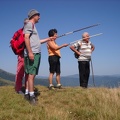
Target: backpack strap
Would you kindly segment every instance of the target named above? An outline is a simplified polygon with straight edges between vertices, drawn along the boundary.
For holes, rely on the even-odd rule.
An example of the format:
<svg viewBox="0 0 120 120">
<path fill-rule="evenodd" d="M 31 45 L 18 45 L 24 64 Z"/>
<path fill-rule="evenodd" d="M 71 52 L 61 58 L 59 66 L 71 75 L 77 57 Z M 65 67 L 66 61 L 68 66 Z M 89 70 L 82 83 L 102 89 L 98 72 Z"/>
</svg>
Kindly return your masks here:
<svg viewBox="0 0 120 120">
<path fill-rule="evenodd" d="M 32 36 L 34 28 L 34 24 L 32 22 L 32 32 L 29 37 L 30 38 Z"/>
</svg>

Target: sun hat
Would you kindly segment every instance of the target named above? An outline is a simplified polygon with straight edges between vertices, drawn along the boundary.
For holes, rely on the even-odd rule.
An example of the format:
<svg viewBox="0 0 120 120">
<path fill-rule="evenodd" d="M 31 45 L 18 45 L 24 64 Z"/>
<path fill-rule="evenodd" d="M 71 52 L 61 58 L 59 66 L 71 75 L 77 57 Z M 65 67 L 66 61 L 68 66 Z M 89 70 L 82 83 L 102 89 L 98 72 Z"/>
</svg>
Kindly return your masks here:
<svg viewBox="0 0 120 120">
<path fill-rule="evenodd" d="M 37 10 L 33 9 L 29 11 L 28 16 L 29 19 L 33 16 L 37 14 L 40 15 L 40 14 Z"/>
</svg>

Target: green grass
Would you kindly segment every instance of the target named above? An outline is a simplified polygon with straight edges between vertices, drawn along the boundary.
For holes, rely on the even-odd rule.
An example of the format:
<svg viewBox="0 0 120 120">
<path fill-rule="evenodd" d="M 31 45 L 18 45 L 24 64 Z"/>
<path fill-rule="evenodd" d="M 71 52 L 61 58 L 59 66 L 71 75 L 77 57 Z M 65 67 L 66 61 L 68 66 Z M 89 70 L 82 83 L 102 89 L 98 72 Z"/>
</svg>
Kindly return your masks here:
<svg viewBox="0 0 120 120">
<path fill-rule="evenodd" d="M 63 89 L 58 89 L 54 91 L 50 91 L 47 87 L 41 86 L 36 86 L 40 91 L 40 96 L 38 96 L 38 102 L 37 106 L 33 106 L 28 103 L 30 102 L 25 101 L 23 96 L 15 93 L 14 90 L 13 86 L 3 86 L 5 87 L 0 87 L 0 120 L 120 120 L 120 88 L 109 89 L 107 88 L 93 88 L 83 89 L 79 87 L 66 87 Z"/>
</svg>

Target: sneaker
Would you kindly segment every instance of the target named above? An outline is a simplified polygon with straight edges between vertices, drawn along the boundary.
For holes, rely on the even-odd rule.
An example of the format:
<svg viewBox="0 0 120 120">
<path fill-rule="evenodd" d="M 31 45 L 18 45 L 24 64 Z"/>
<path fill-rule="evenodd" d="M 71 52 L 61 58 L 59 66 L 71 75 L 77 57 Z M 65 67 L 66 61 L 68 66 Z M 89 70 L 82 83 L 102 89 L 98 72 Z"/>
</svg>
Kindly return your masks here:
<svg viewBox="0 0 120 120">
<path fill-rule="evenodd" d="M 57 84 L 56 88 L 57 88 L 61 89 L 62 87 L 62 85 L 61 84 Z"/>
<path fill-rule="evenodd" d="M 49 90 L 54 90 L 54 88 L 55 90 L 54 85 L 49 85 L 48 89 L 49 87 Z"/>
<path fill-rule="evenodd" d="M 31 105 L 36 105 L 37 104 L 36 100 L 35 95 L 31 96 L 30 97 L 30 101 L 29 101 Z"/>
<path fill-rule="evenodd" d="M 25 100 L 29 101 L 30 99 L 30 95 L 29 94 L 25 94 L 24 96 Z"/>
</svg>

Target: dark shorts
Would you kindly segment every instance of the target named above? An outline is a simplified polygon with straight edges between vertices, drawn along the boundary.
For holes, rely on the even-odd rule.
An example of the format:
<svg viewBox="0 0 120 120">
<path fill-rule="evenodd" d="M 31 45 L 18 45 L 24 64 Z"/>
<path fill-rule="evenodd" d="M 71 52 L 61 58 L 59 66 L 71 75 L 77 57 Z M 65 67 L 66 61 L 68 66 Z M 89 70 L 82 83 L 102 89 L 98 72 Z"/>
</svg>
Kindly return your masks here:
<svg viewBox="0 0 120 120">
<path fill-rule="evenodd" d="M 60 72 L 60 57 L 56 55 L 52 55 L 54 56 L 49 56 L 48 60 L 49 62 L 49 69 L 50 73 L 55 73 L 60 74 L 61 70 Z"/>
<path fill-rule="evenodd" d="M 41 54 L 37 54 L 39 53 L 35 54 L 34 55 L 34 61 L 31 61 L 28 56 L 26 57 L 24 57 L 25 71 L 27 74 L 31 74 L 36 75 L 38 74 L 40 62 Z"/>
</svg>

